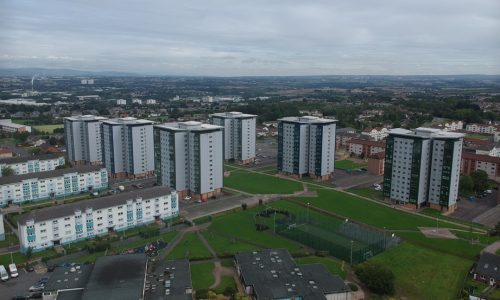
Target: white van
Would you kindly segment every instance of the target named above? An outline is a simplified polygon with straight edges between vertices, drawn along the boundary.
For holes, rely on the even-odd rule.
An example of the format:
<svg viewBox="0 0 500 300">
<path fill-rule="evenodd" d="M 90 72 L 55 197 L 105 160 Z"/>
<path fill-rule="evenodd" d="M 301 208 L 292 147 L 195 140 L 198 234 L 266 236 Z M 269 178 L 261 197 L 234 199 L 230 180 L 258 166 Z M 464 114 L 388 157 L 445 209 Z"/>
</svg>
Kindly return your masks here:
<svg viewBox="0 0 500 300">
<path fill-rule="evenodd" d="M 0 279 L 3 281 L 7 281 L 9 278 L 9 276 L 4 266 L 2 265 L 0 265 Z"/>
<path fill-rule="evenodd" d="M 18 277 L 18 273 L 16 265 L 13 263 L 11 264 L 9 264 L 9 271 L 11 278 L 15 278 Z"/>
</svg>

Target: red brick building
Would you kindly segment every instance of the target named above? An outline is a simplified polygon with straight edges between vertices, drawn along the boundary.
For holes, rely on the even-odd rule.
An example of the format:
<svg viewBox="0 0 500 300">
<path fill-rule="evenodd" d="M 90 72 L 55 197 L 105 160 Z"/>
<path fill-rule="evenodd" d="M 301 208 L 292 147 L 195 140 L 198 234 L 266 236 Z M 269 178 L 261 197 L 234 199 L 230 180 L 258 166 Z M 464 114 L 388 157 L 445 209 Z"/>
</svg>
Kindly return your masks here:
<svg viewBox="0 0 500 300">
<path fill-rule="evenodd" d="M 461 173 L 468 175 L 477 170 L 482 170 L 487 173 L 489 178 L 495 181 L 500 182 L 500 157 L 489 156 L 487 155 L 477 154 L 470 152 L 463 152 L 462 155 L 461 169 Z"/>
</svg>

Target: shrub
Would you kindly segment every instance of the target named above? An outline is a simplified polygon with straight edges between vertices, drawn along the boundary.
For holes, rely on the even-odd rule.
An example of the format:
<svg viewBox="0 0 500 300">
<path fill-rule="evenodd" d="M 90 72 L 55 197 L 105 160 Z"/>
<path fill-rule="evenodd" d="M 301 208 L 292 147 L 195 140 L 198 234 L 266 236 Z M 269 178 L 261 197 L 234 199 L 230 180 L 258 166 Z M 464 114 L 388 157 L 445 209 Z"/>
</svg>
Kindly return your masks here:
<svg viewBox="0 0 500 300">
<path fill-rule="evenodd" d="M 241 206 L 243 210 L 246 210 L 247 208 L 247 204 L 245 203 L 244 202 Z"/>
<path fill-rule="evenodd" d="M 392 295 L 394 292 L 394 275 L 391 270 L 384 266 L 380 264 L 370 263 L 364 263 L 357 266 L 355 272 L 359 279 L 374 293 L 381 295 Z"/>
<path fill-rule="evenodd" d="M 359 288 L 356 284 L 352 283 L 348 283 L 348 285 L 352 292 L 353 291 L 358 291 Z"/>
</svg>

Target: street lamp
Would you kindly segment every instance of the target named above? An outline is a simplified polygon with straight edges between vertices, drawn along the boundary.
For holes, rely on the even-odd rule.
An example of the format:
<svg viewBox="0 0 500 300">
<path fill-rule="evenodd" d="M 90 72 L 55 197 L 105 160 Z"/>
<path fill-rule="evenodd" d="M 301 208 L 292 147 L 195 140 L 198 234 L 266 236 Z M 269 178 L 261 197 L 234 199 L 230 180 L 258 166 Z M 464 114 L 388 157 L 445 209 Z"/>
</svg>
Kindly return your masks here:
<svg viewBox="0 0 500 300">
<path fill-rule="evenodd" d="M 383 227 L 384 231 L 384 251 L 386 248 L 386 227 L 385 226 Z"/>
<path fill-rule="evenodd" d="M 307 206 L 307 223 L 309 223 L 309 210 L 310 204 L 308 201 Z"/>
</svg>

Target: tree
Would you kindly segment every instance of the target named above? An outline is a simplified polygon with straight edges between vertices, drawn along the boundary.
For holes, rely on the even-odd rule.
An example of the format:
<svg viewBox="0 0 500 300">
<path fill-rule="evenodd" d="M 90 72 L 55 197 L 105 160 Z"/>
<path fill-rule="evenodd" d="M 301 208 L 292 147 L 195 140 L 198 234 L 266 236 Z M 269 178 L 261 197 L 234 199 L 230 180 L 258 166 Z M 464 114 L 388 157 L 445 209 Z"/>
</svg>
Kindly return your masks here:
<svg viewBox="0 0 500 300">
<path fill-rule="evenodd" d="M 481 192 L 487 189 L 488 187 L 488 176 L 486 172 L 482 170 L 476 170 L 478 171 L 474 171 L 471 175 L 471 177 L 474 183 L 474 190 L 477 192 Z"/>
<path fill-rule="evenodd" d="M 57 145 L 57 139 L 54 137 L 50 137 L 49 140 L 49 144 L 53 146 Z"/>
<path fill-rule="evenodd" d="M 381 264 L 375 263 L 363 263 L 356 268 L 355 272 L 358 277 L 373 293 L 381 295 L 390 295 L 394 294 L 394 275 L 390 269 Z"/>
<path fill-rule="evenodd" d="M 37 147 L 33 147 L 35 148 L 31 148 L 30 151 L 32 155 L 36 155 L 40 154 L 41 150 L 41 148 Z"/>
<path fill-rule="evenodd" d="M 31 259 L 33 252 L 33 251 L 32 247 L 28 247 L 26 251 L 25 256 L 28 261 Z"/>
<path fill-rule="evenodd" d="M 474 188 L 474 182 L 471 176 L 467 175 L 464 175 L 460 177 L 459 186 L 460 194 L 464 195 L 472 192 Z"/>
<path fill-rule="evenodd" d="M 1 168 L 1 175 L 4 176 L 10 176 L 15 175 L 15 170 L 8 166 Z"/>
</svg>

